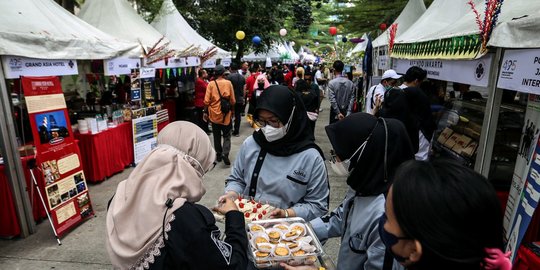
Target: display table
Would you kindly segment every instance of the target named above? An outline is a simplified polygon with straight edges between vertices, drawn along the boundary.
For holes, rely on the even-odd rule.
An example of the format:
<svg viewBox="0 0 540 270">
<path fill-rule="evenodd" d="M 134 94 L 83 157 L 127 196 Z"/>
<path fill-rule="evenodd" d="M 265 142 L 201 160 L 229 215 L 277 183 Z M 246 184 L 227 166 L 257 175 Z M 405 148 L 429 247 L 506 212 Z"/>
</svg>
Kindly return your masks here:
<svg viewBox="0 0 540 270">
<path fill-rule="evenodd" d="M 1 163 L 0 168 L 0 237 L 13 237 L 20 234 L 20 228 L 15 209 L 15 204 L 13 200 L 13 195 L 11 191 L 5 170 L 5 166 Z M 34 220 L 38 221 L 46 217 L 46 211 L 34 186 L 29 169 L 28 170 L 27 162 L 33 158 L 33 156 L 21 157 L 22 166 L 25 176 L 27 191 L 31 203 Z M 34 169 L 34 174 L 39 185 L 43 185 L 41 173 L 38 169 Z"/>
<path fill-rule="evenodd" d="M 133 138 L 131 122 L 124 122 L 115 127 L 96 134 L 81 134 L 75 131 L 75 136 L 79 141 L 79 146 L 81 153 L 84 172 L 87 181 L 92 182 L 98 182 L 102 181 L 116 173 L 123 171 L 124 168 L 132 164 L 134 159 L 133 148 Z"/>
</svg>

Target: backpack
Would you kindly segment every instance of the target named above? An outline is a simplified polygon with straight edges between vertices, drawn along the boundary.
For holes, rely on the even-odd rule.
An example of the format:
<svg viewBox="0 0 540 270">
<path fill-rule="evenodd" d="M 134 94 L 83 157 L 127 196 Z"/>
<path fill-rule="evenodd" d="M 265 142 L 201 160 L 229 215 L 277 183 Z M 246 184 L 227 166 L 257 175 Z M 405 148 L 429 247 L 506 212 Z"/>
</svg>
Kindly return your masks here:
<svg viewBox="0 0 540 270">
<path fill-rule="evenodd" d="M 221 111 L 224 115 L 224 119 L 226 114 L 227 115 L 231 110 L 231 104 L 229 99 L 226 99 L 221 95 L 219 87 L 216 80 L 213 81 L 215 82 L 218 92 L 218 93 L 220 97 L 221 109 Z"/>
</svg>

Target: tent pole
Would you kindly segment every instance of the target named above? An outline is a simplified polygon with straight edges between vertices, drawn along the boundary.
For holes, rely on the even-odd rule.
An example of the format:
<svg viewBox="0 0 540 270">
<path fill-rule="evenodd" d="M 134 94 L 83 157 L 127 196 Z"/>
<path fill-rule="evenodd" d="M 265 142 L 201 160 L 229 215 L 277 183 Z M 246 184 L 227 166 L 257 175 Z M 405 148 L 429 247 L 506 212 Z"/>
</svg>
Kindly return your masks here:
<svg viewBox="0 0 540 270">
<path fill-rule="evenodd" d="M 33 217 L 30 201 L 28 197 L 24 174 L 22 168 L 21 161 L 17 147 L 17 142 L 15 132 L 15 125 L 12 117 L 10 97 L 8 95 L 8 90 L 6 86 L 3 67 L 0 63 L 0 150 L 3 157 L 7 174 L 7 178 L 14 200 L 15 210 L 21 231 L 21 237 L 25 238 L 36 231 L 36 226 Z"/>
<path fill-rule="evenodd" d="M 497 89 L 499 71 L 500 71 L 503 49 L 498 47 L 495 55 L 491 62 L 491 66 L 489 75 L 488 92 L 489 94 L 485 109 L 482 130 L 480 137 L 478 150 L 474 169 L 487 178 L 489 174 L 495 139 L 499 116 L 503 90 L 498 88 Z"/>
</svg>

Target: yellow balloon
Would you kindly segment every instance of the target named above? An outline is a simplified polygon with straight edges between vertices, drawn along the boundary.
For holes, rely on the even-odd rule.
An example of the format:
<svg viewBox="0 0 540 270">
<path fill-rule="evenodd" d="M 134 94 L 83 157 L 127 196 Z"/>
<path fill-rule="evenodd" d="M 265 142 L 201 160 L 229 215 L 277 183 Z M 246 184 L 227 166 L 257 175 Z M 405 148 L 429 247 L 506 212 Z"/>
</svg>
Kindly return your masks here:
<svg viewBox="0 0 540 270">
<path fill-rule="evenodd" d="M 245 37 L 245 33 L 242 31 L 237 31 L 236 34 L 236 38 L 239 40 L 243 40 Z"/>
</svg>

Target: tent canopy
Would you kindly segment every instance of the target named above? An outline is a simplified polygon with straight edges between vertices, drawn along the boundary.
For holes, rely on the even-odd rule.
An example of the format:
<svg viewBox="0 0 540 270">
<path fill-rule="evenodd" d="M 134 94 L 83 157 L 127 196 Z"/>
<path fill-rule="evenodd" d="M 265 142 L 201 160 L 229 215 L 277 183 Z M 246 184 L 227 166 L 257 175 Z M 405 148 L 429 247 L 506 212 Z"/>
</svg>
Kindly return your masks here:
<svg viewBox="0 0 540 270">
<path fill-rule="evenodd" d="M 282 44 L 274 44 L 269 50 L 267 53 L 257 53 L 253 52 L 243 57 L 242 60 L 247 61 L 263 61 L 267 59 L 265 58 L 269 58 L 273 61 L 278 61 L 282 59 L 282 55 L 288 52 Z"/>
<path fill-rule="evenodd" d="M 366 50 L 368 42 L 368 37 L 366 33 L 364 33 L 361 38 L 363 41 L 359 43 L 349 52 L 347 56 L 350 57 L 352 56 L 352 54 L 364 51 Z"/>
<path fill-rule="evenodd" d="M 97 29 L 73 15 L 53 1 L 49 0 L 18 0 L 16 1 L 0 1 L 0 8 L 3 13 L 0 19 L 0 55 L 12 55 L 44 59 L 108 59 L 123 53 L 132 56 L 140 55 L 140 46 L 135 43 L 118 39 Z"/>
<path fill-rule="evenodd" d="M 398 24 L 396 36 L 396 40 L 402 34 L 413 25 L 416 20 L 421 17 L 426 10 L 426 8 L 423 0 L 409 0 L 409 1 L 395 21 L 394 23 Z M 372 42 L 374 48 L 388 45 L 389 41 L 389 28 L 379 36 Z M 454 2 L 453 0 L 449 2 Z"/>
<path fill-rule="evenodd" d="M 140 42 L 146 49 L 153 47 L 163 36 L 163 35 L 146 22 L 133 8 L 126 0 L 86 0 L 78 16 L 83 20 L 103 31 L 113 36 L 136 42 Z M 168 47 L 176 49 L 185 49 L 185 47 L 172 43 Z M 170 41 L 165 38 L 163 42 Z"/>
<path fill-rule="evenodd" d="M 525 10 L 521 10 L 511 16 L 506 16 L 507 11 L 505 6 L 503 5 L 501 12 L 501 16 L 504 16 L 504 20 L 493 30 L 491 38 L 488 45 L 490 46 L 508 48 L 540 48 L 540 35 L 538 35 L 538 29 L 540 29 L 540 8 L 526 8 Z M 530 6 L 531 3 L 526 3 Z"/>
<path fill-rule="evenodd" d="M 216 56 L 219 58 L 227 58 L 231 57 L 231 53 L 216 46 L 200 35 L 193 29 L 179 12 L 171 0 L 165 0 L 162 5 L 159 13 L 152 22 L 151 25 L 161 33 L 174 42 L 174 43 L 186 48 L 192 45 L 198 46 L 203 50 L 213 47 L 217 47 L 218 51 Z"/>
</svg>

